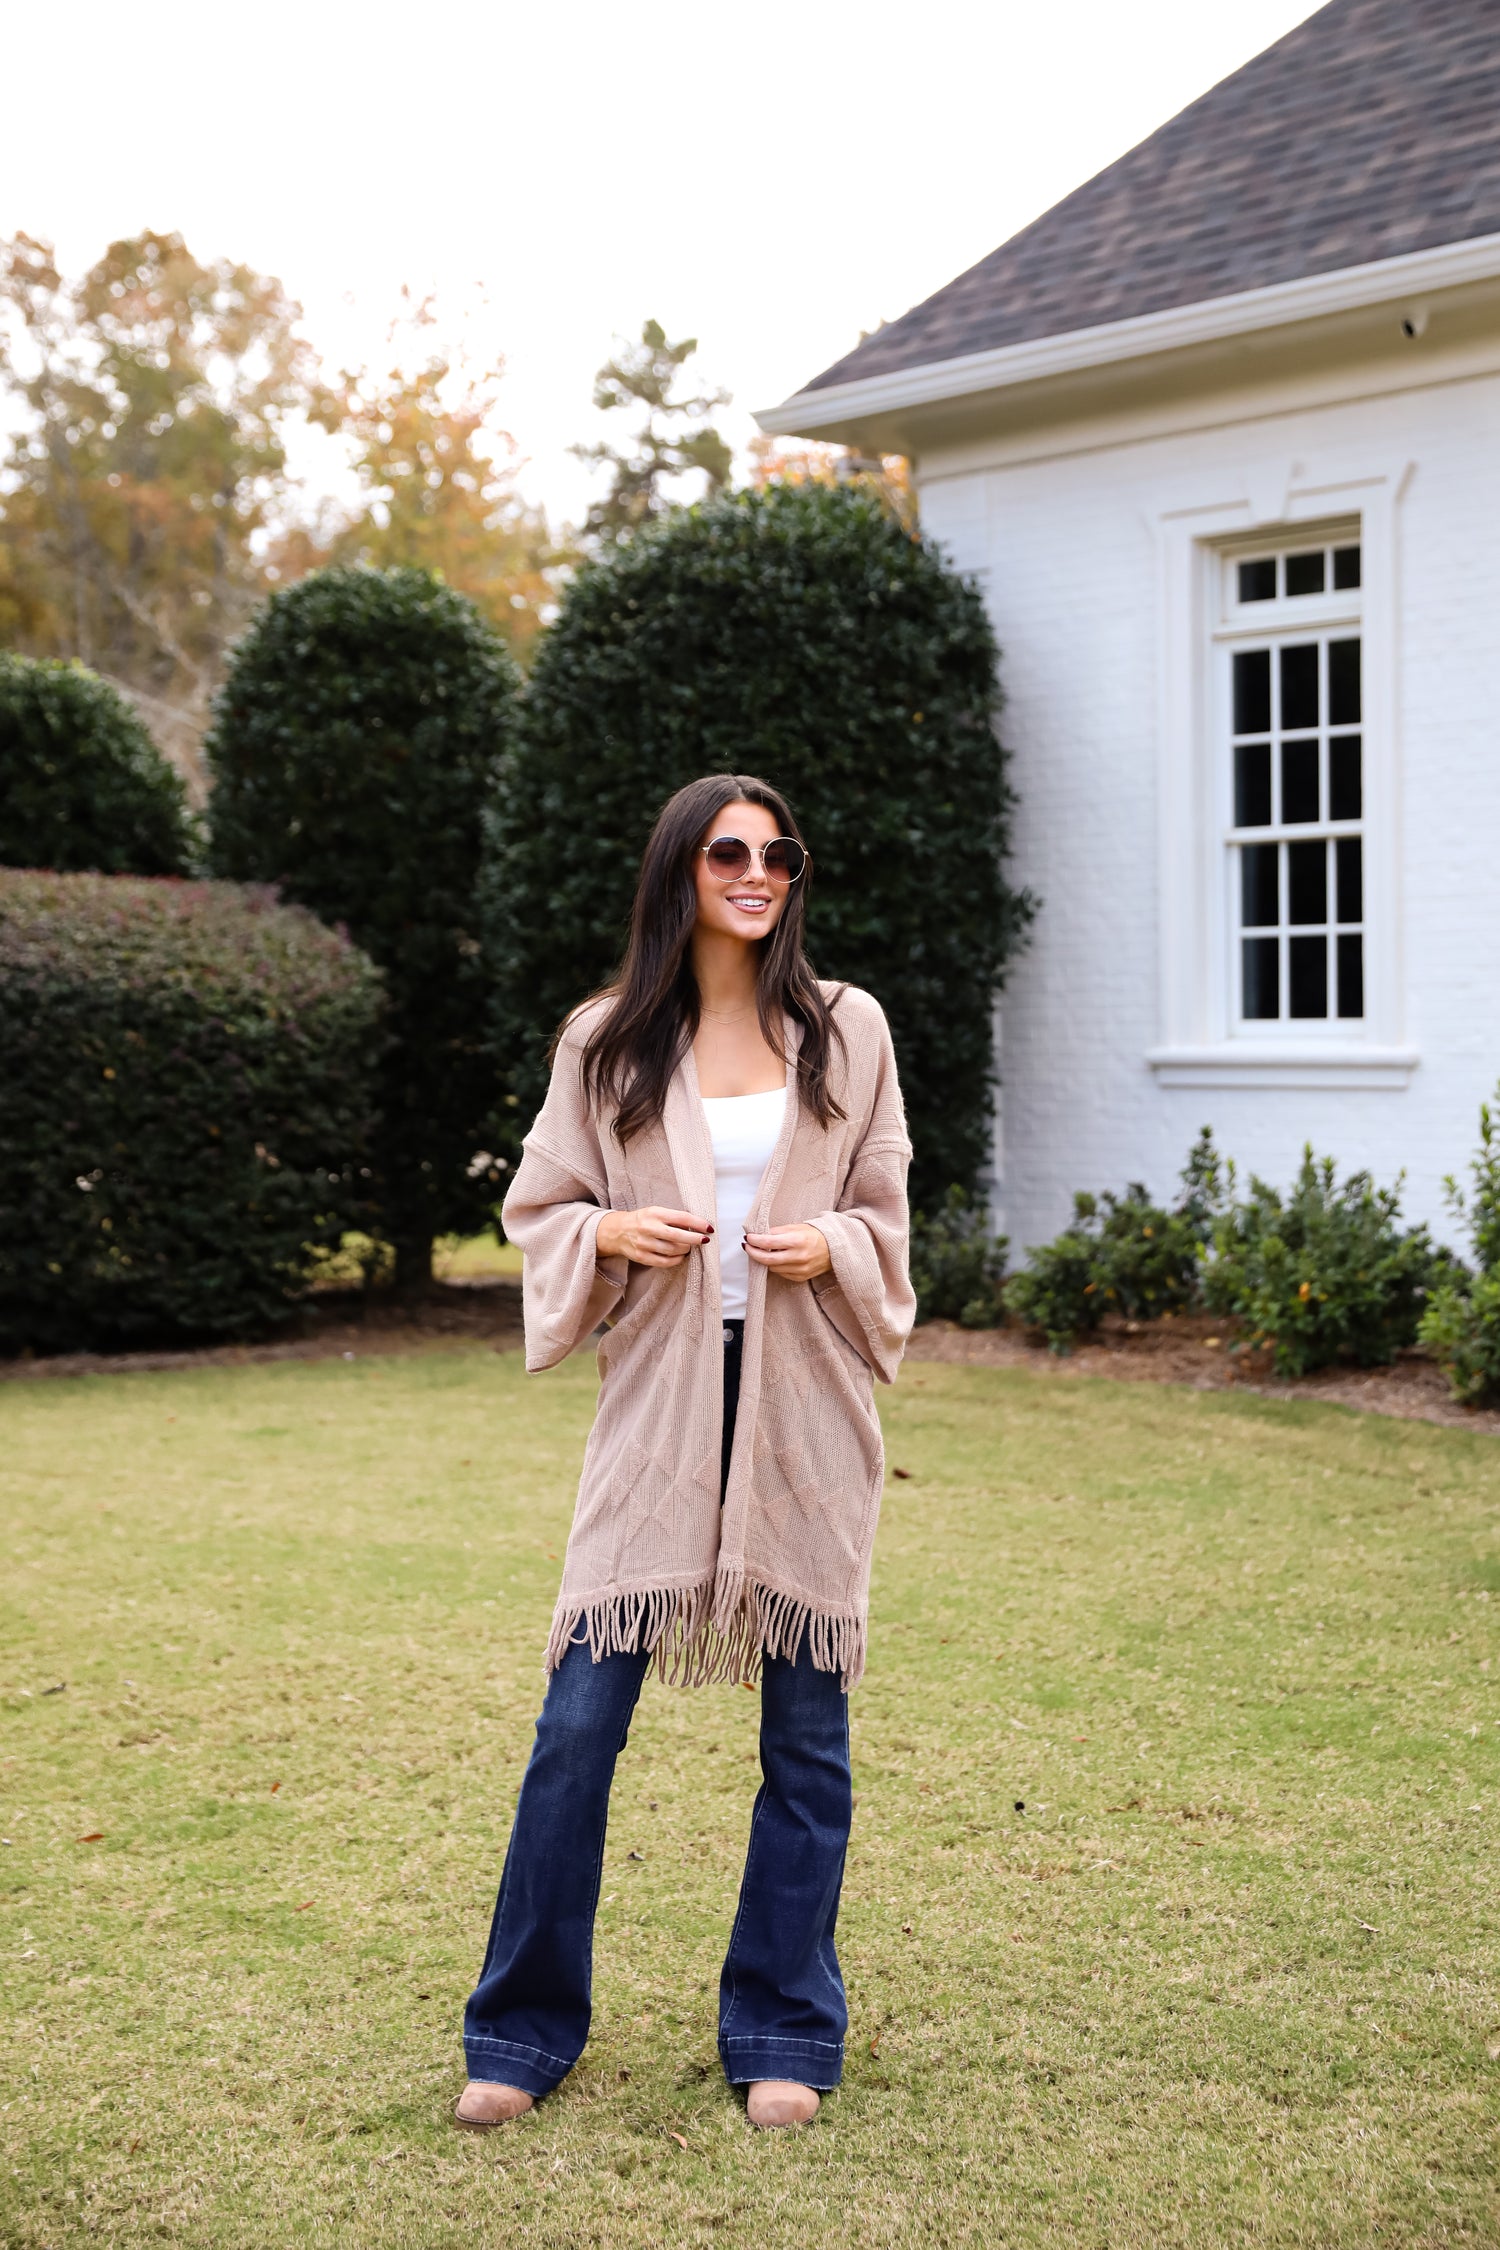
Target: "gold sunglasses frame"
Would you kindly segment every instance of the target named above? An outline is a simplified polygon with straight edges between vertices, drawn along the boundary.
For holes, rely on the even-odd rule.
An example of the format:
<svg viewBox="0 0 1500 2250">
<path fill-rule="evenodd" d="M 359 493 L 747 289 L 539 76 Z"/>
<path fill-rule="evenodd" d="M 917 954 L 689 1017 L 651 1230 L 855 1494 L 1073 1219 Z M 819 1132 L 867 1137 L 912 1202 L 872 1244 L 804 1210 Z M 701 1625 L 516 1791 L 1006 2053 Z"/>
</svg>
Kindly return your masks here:
<svg viewBox="0 0 1500 2250">
<path fill-rule="evenodd" d="M 746 868 L 731 876 L 721 876 L 710 866 L 709 871 L 715 880 L 726 882 L 743 881 L 758 861 L 760 871 L 768 882 L 788 889 L 804 875 L 812 856 L 796 838 L 780 836 L 770 839 L 764 847 L 755 847 L 741 837 L 726 832 L 711 839 L 709 845 L 696 847 L 706 857 L 718 843 L 731 842 L 737 844 L 749 855 Z M 793 844 L 803 854 L 803 864 L 795 876 L 777 877 L 766 866 L 764 853 L 777 843 Z"/>
</svg>

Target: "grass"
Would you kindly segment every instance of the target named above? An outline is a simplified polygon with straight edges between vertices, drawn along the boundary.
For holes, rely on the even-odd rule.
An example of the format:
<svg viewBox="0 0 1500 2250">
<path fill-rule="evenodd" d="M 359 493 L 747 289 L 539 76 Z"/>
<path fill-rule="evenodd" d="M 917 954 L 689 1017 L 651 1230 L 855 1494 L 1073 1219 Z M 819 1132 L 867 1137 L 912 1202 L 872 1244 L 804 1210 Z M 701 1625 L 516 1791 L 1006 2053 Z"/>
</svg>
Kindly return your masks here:
<svg viewBox="0 0 1500 2250">
<path fill-rule="evenodd" d="M 440 1281 L 486 1281 L 501 1278 L 519 1279 L 522 1271 L 522 1256 L 518 1246 L 498 1241 L 492 1230 L 468 1238 L 453 1234 L 438 1237 L 434 1244 L 432 1266 L 434 1278 Z M 390 1246 L 379 1246 L 367 1235 L 352 1231 L 344 1235 L 339 1251 L 324 1259 L 318 1270 L 319 1287 L 346 1289 L 363 1286 L 371 1270 L 388 1278 L 393 1268 Z"/>
<path fill-rule="evenodd" d="M 435 1278 L 441 1280 L 486 1280 L 500 1278 L 519 1279 L 522 1272 L 522 1253 L 517 1245 L 498 1242 L 492 1231 L 472 1237 L 444 1236 L 435 1244 L 433 1266 Z"/>
<path fill-rule="evenodd" d="M 599 1930 L 595 2035 L 578 2073 L 530 2121 L 484 2140 L 453 2133 L 460 2009 L 477 1964 L 539 1689 L 539 1660 L 593 1389 L 587 1362 L 527 1381 L 515 1355 L 464 1353 L 8 1386 L 0 1405 L 5 1501 L 3 1975 L 0 2243 L 22 2250 L 77 2244 L 731 2246 L 1316 2246 L 1316 2250 L 1500 2242 L 1493 2155 L 1500 2089 L 1495 1882 L 1500 1454 L 1489 1439 L 1313 1406 L 969 1368 L 911 1367 L 884 1406 L 894 1468 L 877 1555 L 871 1675 L 854 1703 L 857 1809 L 840 1936 L 852 2008 L 847 2080 L 811 2133 L 757 2137 L 716 2075 L 713 2004 L 755 1779 L 755 1697 L 648 1689 L 619 1777 Z"/>
</svg>

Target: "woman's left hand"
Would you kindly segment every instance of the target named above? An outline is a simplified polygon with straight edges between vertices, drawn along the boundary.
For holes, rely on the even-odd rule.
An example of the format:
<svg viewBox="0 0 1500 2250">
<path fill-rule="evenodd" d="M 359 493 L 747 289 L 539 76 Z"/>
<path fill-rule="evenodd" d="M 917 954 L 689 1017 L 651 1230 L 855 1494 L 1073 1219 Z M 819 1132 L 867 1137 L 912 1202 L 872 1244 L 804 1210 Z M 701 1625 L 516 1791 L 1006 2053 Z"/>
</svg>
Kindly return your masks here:
<svg viewBox="0 0 1500 2250">
<path fill-rule="evenodd" d="M 810 1223 L 797 1223 L 755 1233 L 747 1232 L 744 1238 L 748 1257 L 792 1282 L 807 1282 L 831 1270 L 832 1262 L 826 1237 Z"/>
</svg>

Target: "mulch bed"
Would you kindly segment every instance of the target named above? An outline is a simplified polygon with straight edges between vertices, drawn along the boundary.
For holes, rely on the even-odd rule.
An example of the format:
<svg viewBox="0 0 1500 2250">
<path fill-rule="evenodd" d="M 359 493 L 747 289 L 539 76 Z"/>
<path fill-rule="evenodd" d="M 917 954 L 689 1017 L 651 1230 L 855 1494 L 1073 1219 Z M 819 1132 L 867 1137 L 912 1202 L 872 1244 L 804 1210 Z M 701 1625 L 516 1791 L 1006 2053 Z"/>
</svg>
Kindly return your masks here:
<svg viewBox="0 0 1500 2250">
<path fill-rule="evenodd" d="M 1205 1314 L 1189 1314 L 1141 1323 L 1108 1318 L 1096 1335 L 1062 1356 L 1028 1341 L 1020 1329 L 966 1331 L 947 1321 L 933 1321 L 916 1330 L 907 1348 L 907 1359 L 1022 1368 L 1038 1373 L 1179 1384 L 1198 1390 L 1234 1390 L 1283 1400 L 1314 1399 L 1355 1409 L 1500 1434 L 1500 1411 L 1467 1409 L 1451 1402 L 1443 1374 L 1422 1352 L 1407 1350 L 1387 1369 L 1333 1368 L 1292 1382 L 1275 1378 L 1268 1352 L 1235 1351 L 1235 1322 Z"/>
<path fill-rule="evenodd" d="M 927 1323 L 914 1333 L 905 1356 L 913 1361 L 1026 1368 L 1033 1373 L 1177 1384 L 1200 1390 L 1235 1390 L 1278 1399 L 1315 1399 L 1367 1411 L 1500 1435 L 1500 1411 L 1467 1410 L 1451 1403 L 1443 1376 L 1424 1355 L 1411 1350 L 1386 1369 L 1334 1368 L 1292 1383 L 1275 1379 L 1266 1353 L 1234 1352 L 1234 1323 L 1197 1313 L 1148 1322 L 1109 1321 L 1067 1355 L 1056 1355 L 1029 1341 L 1020 1329 L 968 1331 L 944 1320 Z M 500 1351 L 520 1348 L 522 1339 L 520 1282 L 506 1278 L 436 1283 L 427 1296 L 407 1303 L 355 1291 L 318 1293 L 301 1311 L 295 1331 L 262 1343 L 104 1354 L 82 1353 L 0 1359 L 0 1380 L 235 1366 L 406 1353 L 478 1344 Z"/>
</svg>

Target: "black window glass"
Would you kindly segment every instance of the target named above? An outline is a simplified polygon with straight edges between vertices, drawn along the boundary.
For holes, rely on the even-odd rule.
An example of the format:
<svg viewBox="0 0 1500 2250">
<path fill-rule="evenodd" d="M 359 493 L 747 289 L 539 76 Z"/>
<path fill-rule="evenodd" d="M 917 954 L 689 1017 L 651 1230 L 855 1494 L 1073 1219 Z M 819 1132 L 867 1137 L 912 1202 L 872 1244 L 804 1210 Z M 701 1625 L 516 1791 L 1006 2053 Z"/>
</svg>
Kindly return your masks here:
<svg viewBox="0 0 1500 2250">
<path fill-rule="evenodd" d="M 1344 837 L 1335 842 L 1337 919 L 1341 922 L 1357 922 L 1362 920 L 1362 843 L 1358 837 Z"/>
<path fill-rule="evenodd" d="M 1281 726 L 1288 730 L 1315 728 L 1319 722 L 1319 651 L 1316 642 L 1286 646 L 1281 649 Z"/>
<path fill-rule="evenodd" d="M 1338 1013 L 1341 1018 L 1358 1018 L 1364 1015 L 1363 974 L 1363 939 L 1358 933 L 1340 935 L 1337 940 L 1338 980 Z"/>
<path fill-rule="evenodd" d="M 1276 558 L 1259 558 L 1239 563 L 1237 572 L 1238 598 L 1241 603 L 1271 600 L 1276 597 Z"/>
<path fill-rule="evenodd" d="M 1289 555 L 1285 562 L 1287 597 L 1294 597 L 1320 593 L 1325 590 L 1325 556 L 1323 550 L 1308 553 Z"/>
<path fill-rule="evenodd" d="M 1241 853 L 1242 925 L 1247 928 L 1275 927 L 1279 921 L 1278 902 L 1278 867 L 1280 847 L 1274 844 L 1245 846 Z"/>
<path fill-rule="evenodd" d="M 1328 1015 L 1328 947 L 1326 937 L 1294 936 L 1289 940 L 1288 953 L 1289 1013 L 1292 1018 L 1320 1018 Z"/>
<path fill-rule="evenodd" d="M 1335 821 L 1359 819 L 1362 811 L 1361 743 L 1359 735 L 1334 737 L 1330 742 L 1329 761 L 1330 818 Z"/>
<path fill-rule="evenodd" d="M 1270 654 L 1268 650 L 1236 652 L 1233 664 L 1234 731 L 1236 735 L 1267 733 L 1270 728 L 1271 685 Z"/>
<path fill-rule="evenodd" d="M 1282 789 L 1281 820 L 1287 824 L 1313 823 L 1319 819 L 1319 754 L 1317 741 L 1284 742 L 1281 752 L 1281 771 Z"/>
<path fill-rule="evenodd" d="M 1360 643 L 1357 638 L 1334 640 L 1329 645 L 1329 723 L 1336 726 L 1359 725 L 1361 718 L 1361 686 Z"/>
<path fill-rule="evenodd" d="M 1358 589 L 1361 585 L 1361 548 L 1357 545 L 1335 549 L 1333 557 L 1333 583 L 1336 590 Z"/>
<path fill-rule="evenodd" d="M 1257 937 L 1242 940 L 1243 983 L 1243 1014 L 1249 1020 L 1277 1019 L 1279 1011 L 1278 939 Z"/>
<path fill-rule="evenodd" d="M 1239 827 L 1255 827 L 1269 825 L 1272 817 L 1271 748 L 1268 743 L 1242 743 L 1235 747 L 1235 824 Z"/>
<path fill-rule="evenodd" d="M 1293 843 L 1287 846 L 1288 919 L 1291 923 L 1304 925 L 1327 922 L 1327 848 L 1322 839 L 1315 842 Z"/>
</svg>

